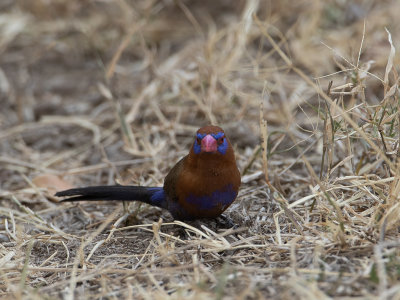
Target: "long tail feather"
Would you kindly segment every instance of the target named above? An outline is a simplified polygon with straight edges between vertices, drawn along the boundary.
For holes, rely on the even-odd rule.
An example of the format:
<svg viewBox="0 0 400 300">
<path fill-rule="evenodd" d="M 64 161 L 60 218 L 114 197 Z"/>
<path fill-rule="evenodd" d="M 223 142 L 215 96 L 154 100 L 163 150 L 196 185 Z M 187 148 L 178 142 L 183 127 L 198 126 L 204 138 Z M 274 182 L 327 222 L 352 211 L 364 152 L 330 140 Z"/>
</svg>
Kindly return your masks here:
<svg viewBox="0 0 400 300">
<path fill-rule="evenodd" d="M 88 201 L 139 201 L 163 208 L 165 207 L 165 203 L 166 201 L 164 192 L 161 187 L 125 186 L 119 185 L 113 186 L 95 186 L 71 189 L 58 192 L 54 195 L 60 197 L 69 197 L 61 201 L 63 202 Z"/>
</svg>

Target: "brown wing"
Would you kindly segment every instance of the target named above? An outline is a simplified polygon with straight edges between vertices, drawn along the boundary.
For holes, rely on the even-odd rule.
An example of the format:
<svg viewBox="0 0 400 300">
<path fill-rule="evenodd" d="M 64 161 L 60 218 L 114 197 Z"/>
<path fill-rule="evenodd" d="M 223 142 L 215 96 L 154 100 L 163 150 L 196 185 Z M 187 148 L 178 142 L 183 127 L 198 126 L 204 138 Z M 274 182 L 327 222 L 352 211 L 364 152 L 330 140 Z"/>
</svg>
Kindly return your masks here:
<svg viewBox="0 0 400 300">
<path fill-rule="evenodd" d="M 169 172 L 165 178 L 163 187 L 166 194 L 168 198 L 167 202 L 173 201 L 173 202 L 177 201 L 176 188 L 176 184 L 183 167 L 184 162 L 187 157 L 188 156 L 185 156 L 175 164 L 175 165 Z"/>
</svg>

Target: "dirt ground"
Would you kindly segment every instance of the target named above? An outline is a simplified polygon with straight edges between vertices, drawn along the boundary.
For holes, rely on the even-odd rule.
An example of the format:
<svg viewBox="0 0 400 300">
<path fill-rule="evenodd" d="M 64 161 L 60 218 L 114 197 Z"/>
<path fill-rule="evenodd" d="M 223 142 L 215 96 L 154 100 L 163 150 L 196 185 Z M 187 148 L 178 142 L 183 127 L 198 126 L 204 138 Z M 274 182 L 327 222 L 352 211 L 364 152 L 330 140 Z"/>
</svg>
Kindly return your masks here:
<svg viewBox="0 0 400 300">
<path fill-rule="evenodd" d="M 1 0 L 0 9 L 0 299 L 395 299 L 400 299 L 400 239 L 399 96 L 400 2 L 369 0 L 346 1 L 180 0 Z M 168 212 L 144 204 L 107 202 L 60 203 L 54 191 L 81 186 L 119 184 L 161 186 L 170 168 L 188 152 L 198 127 L 213 123 L 224 128 L 234 147 L 242 181 L 239 196 L 224 214 L 237 225 L 232 228 L 219 219 L 188 222 L 174 221 Z"/>
</svg>

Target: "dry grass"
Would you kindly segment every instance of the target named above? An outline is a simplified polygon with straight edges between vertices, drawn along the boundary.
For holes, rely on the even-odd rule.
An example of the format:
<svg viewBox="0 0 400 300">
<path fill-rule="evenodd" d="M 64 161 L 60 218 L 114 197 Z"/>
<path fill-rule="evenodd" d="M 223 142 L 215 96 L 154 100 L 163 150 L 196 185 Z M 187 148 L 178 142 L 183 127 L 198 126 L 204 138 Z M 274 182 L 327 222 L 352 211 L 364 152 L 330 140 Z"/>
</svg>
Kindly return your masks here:
<svg viewBox="0 0 400 300">
<path fill-rule="evenodd" d="M 255 0 L 229 1 L 151 0 L 147 1 L 5 0 L 0 5 L 0 217 L 0 297 L 12 299 L 72 298 L 199 299 L 253 299 L 266 298 L 299 299 L 356 298 L 400 299 L 400 255 L 399 79 L 398 75 L 400 30 L 398 19 L 400 1 L 269 1 Z M 243 179 L 240 195 L 227 213 L 240 227 L 228 230 L 214 221 L 191 223 L 174 222 L 166 212 L 145 205 L 106 203 L 59 204 L 52 194 L 56 188 L 113 183 L 150 185 L 161 185 L 170 167 L 188 151 L 195 129 L 207 123 L 219 124 L 227 131 L 234 145 Z"/>
</svg>

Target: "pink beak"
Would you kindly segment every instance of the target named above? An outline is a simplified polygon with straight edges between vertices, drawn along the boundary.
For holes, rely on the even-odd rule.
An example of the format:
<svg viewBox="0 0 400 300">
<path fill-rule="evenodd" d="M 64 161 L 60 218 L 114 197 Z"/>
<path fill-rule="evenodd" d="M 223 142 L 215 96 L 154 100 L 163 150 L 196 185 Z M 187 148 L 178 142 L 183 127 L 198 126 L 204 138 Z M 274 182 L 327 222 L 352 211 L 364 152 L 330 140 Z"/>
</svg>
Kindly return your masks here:
<svg viewBox="0 0 400 300">
<path fill-rule="evenodd" d="M 217 143 L 216 139 L 212 136 L 211 135 L 207 135 L 202 139 L 201 144 L 201 151 L 210 153 L 211 152 L 216 152 L 217 150 Z"/>
</svg>

